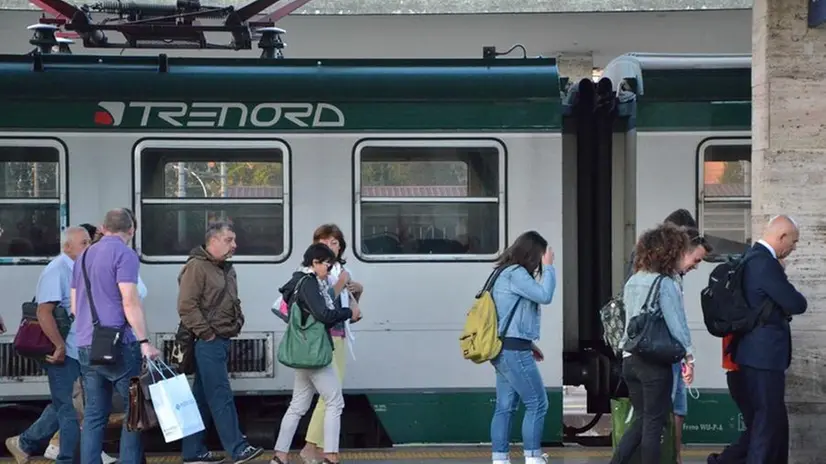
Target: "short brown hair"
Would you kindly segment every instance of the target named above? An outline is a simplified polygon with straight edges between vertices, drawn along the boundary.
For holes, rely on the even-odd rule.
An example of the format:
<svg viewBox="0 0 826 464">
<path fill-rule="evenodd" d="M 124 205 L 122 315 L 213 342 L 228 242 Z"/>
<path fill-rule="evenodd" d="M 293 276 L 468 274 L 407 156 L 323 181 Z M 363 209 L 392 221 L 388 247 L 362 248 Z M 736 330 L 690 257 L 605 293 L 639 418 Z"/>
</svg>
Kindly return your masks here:
<svg viewBox="0 0 826 464">
<path fill-rule="evenodd" d="M 668 275 L 676 275 L 679 271 L 678 266 L 684 254 L 690 247 L 690 239 L 685 231 L 669 223 L 666 223 L 644 232 L 639 239 L 635 248 L 634 272 L 645 271 Z"/>
<path fill-rule="evenodd" d="M 342 230 L 335 224 L 322 224 L 321 226 L 317 227 L 313 234 L 313 243 L 317 243 L 322 240 L 333 238 L 339 242 L 340 249 L 336 261 L 342 265 L 346 265 L 346 261 L 343 257 L 346 247 L 346 243 Z"/>
</svg>

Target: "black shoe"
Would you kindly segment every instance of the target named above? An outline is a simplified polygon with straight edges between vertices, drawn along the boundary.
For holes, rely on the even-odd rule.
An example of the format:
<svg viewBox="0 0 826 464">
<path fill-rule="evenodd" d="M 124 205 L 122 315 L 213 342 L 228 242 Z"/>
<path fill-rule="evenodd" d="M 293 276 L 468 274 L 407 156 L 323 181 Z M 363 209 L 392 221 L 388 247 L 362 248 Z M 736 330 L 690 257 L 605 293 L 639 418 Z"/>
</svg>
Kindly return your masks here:
<svg viewBox="0 0 826 464">
<path fill-rule="evenodd" d="M 250 446 L 247 446 L 238 458 L 234 462 L 234 464 L 243 464 L 248 462 L 260 456 L 264 452 L 263 448 Z"/>
<path fill-rule="evenodd" d="M 184 459 L 183 462 L 185 464 L 221 464 L 226 460 L 223 456 L 210 452 L 204 454 L 195 458 L 189 459 Z"/>
</svg>

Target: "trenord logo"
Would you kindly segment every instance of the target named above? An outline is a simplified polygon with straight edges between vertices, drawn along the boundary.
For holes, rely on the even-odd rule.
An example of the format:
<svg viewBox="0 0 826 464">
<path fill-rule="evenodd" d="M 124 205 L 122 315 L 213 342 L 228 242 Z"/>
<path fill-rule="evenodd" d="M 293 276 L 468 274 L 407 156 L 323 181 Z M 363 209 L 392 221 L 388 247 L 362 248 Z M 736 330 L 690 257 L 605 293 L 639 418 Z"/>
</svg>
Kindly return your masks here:
<svg viewBox="0 0 826 464">
<path fill-rule="evenodd" d="M 285 123 L 300 128 L 328 128 L 345 127 L 345 117 L 340 108 L 328 103 L 270 103 L 248 104 L 237 102 L 220 103 L 216 102 L 138 102 L 102 101 L 98 103 L 99 108 L 94 114 L 94 124 L 101 126 L 120 127 L 126 115 L 133 115 L 132 120 L 139 118 L 137 127 L 154 127 L 159 126 L 201 128 L 268 128 Z"/>
</svg>

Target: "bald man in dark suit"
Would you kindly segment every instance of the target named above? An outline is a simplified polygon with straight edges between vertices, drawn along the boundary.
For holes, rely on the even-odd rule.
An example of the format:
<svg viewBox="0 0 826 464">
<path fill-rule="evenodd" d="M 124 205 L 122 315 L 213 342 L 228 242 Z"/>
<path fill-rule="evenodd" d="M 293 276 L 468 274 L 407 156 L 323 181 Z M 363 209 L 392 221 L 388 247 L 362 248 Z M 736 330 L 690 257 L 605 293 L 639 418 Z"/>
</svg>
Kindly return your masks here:
<svg viewBox="0 0 826 464">
<path fill-rule="evenodd" d="M 750 308 L 755 312 L 760 311 L 765 302 L 773 306 L 762 323 L 736 341 L 734 360 L 742 372 L 744 383 L 749 386 L 745 406 L 750 414 L 744 413 L 744 417 L 751 417 L 751 423 L 746 424 L 750 433 L 746 464 L 784 464 L 788 462 L 788 418 L 784 399 L 786 371 L 791 363 L 792 346 L 790 326 L 792 316 L 802 314 L 807 310 L 807 300 L 789 281 L 785 271 L 785 260 L 796 248 L 799 237 L 799 230 L 795 221 L 786 215 L 774 217 L 769 223 L 762 237 L 749 251 L 750 259 L 745 263 L 743 281 L 745 296 Z"/>
</svg>

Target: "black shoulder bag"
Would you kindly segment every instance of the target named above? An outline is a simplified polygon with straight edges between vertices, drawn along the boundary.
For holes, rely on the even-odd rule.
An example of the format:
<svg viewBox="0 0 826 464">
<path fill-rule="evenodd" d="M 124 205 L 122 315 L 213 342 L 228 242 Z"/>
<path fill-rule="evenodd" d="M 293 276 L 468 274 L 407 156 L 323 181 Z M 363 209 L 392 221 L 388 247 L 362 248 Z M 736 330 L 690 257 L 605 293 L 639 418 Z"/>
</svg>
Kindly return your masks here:
<svg viewBox="0 0 826 464">
<path fill-rule="evenodd" d="M 641 313 L 631 318 L 628 324 L 627 330 L 628 340 L 624 349 L 640 357 L 646 361 L 652 363 L 669 365 L 678 362 L 686 356 L 685 348 L 672 335 L 665 321 L 659 299 L 663 275 L 659 275 L 654 281 L 648 293 Z"/>
<path fill-rule="evenodd" d="M 89 303 L 93 326 L 92 341 L 90 349 L 89 361 L 91 365 L 112 365 L 116 363 L 117 359 L 117 354 L 121 347 L 121 339 L 124 331 L 124 327 L 107 327 L 101 325 L 96 308 L 93 297 L 91 285 L 87 270 L 86 259 L 88 253 L 88 249 L 83 254 L 81 263 L 86 292 Z"/>
</svg>

